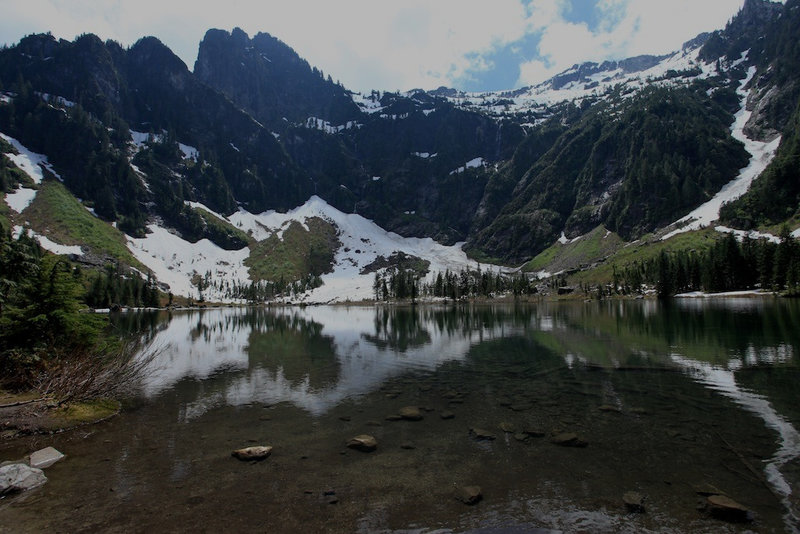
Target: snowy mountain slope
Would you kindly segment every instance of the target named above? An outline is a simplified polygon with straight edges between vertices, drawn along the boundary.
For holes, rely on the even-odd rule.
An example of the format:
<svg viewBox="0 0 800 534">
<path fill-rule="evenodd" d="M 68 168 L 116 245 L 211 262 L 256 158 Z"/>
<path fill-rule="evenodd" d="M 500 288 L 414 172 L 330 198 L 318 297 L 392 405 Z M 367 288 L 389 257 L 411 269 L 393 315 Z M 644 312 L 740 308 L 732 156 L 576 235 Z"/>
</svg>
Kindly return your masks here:
<svg viewBox="0 0 800 534">
<path fill-rule="evenodd" d="M 546 114 L 549 107 L 564 102 L 573 102 L 577 104 L 586 99 L 603 99 L 611 90 L 620 89 L 624 93 L 636 91 L 652 85 L 673 86 L 684 85 L 695 79 L 704 79 L 716 73 L 716 64 L 703 62 L 699 57 L 701 46 L 695 42 L 693 47 L 681 50 L 660 58 L 653 64 L 647 63 L 645 69 L 626 69 L 617 62 L 600 65 L 592 63 L 577 65 L 540 84 L 516 90 L 481 93 L 441 92 L 450 101 L 459 106 L 497 116 L 530 112 Z M 566 78 L 571 81 L 563 83 Z"/>
<path fill-rule="evenodd" d="M 306 227 L 306 219 L 318 217 L 335 225 L 341 246 L 336 253 L 332 273 L 322 275 L 323 285 L 295 299 L 307 303 L 325 303 L 372 299 L 374 274 L 361 271 L 381 256 L 387 258 L 398 252 L 430 261 L 430 273 L 468 268 L 477 269 L 480 264 L 467 258 L 460 245 L 448 246 L 440 245 L 430 238 L 405 238 L 381 228 L 358 214 L 346 214 L 334 208 L 315 195 L 302 205 L 285 213 L 270 211 L 255 215 L 242 209 L 228 217 L 216 215 L 261 241 L 275 234 L 282 239 L 282 232 L 294 221 Z M 248 268 L 243 264 L 250 254 L 249 248 L 233 251 L 225 250 L 206 239 L 192 244 L 162 227 L 154 224 L 148 227 L 150 232 L 143 238 L 128 238 L 129 248 L 136 258 L 153 271 L 159 281 L 167 284 L 173 294 L 195 298 L 199 296 L 195 282 L 198 277 L 208 276 L 209 286 L 204 292 L 203 298 L 222 302 L 229 299 L 224 293 L 214 288 L 235 282 L 246 285 L 250 283 Z M 192 202 L 193 207 L 210 210 L 201 204 Z"/>
</svg>

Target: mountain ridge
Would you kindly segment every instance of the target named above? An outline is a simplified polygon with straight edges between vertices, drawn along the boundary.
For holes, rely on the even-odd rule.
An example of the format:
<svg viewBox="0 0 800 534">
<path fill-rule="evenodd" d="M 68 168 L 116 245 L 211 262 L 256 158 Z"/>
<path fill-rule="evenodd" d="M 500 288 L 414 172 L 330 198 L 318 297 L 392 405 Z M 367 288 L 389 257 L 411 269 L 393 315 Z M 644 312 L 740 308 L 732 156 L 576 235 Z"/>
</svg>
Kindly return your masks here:
<svg viewBox="0 0 800 534">
<path fill-rule="evenodd" d="M 100 217 L 138 240 L 165 226 L 188 243 L 210 239 L 227 250 L 257 249 L 252 238 L 238 232 L 229 218 L 243 212 L 288 211 L 316 196 L 341 213 L 357 214 L 407 238 L 432 238 L 448 246 L 462 242 L 473 257 L 515 266 L 526 262 L 562 237 L 575 238 L 601 225 L 630 241 L 668 227 L 709 200 L 745 168 L 750 157 L 733 134 L 734 115 L 743 108 L 741 81 L 747 79 L 745 106 L 753 111 L 743 130 L 750 139 L 795 139 L 798 84 L 789 74 L 800 55 L 790 36 L 798 11 L 797 0 L 788 0 L 785 6 L 762 0 L 749 0 L 723 31 L 700 35 L 673 54 L 577 65 L 539 85 L 513 91 L 470 94 L 444 88 L 428 91 L 352 93 L 310 65 L 284 43 L 264 32 L 251 38 L 241 30 L 209 30 L 202 41 L 194 73 L 158 39 L 146 36 L 127 49 L 88 34 L 69 42 L 46 35 L 29 36 L 0 53 L 0 131 L 49 158 L 66 186 Z M 741 204 L 727 220 L 753 229 L 765 218 Z M 783 167 L 770 175 L 785 182 L 794 170 L 793 143 L 778 151 Z M 19 190 L 14 180 L 4 178 L 3 191 Z M 11 222 L 24 221 L 24 214 L 10 214 Z M 210 218 L 201 205 L 221 217 Z"/>
</svg>

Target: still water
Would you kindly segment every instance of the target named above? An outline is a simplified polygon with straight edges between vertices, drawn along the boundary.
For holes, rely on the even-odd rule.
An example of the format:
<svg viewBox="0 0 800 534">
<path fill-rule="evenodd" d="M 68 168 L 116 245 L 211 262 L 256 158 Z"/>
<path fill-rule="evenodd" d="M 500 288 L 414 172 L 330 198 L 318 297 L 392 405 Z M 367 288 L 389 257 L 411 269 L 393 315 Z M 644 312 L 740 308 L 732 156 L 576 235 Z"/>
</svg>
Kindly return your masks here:
<svg viewBox="0 0 800 534">
<path fill-rule="evenodd" d="M 231 309 L 123 315 L 116 320 L 118 329 L 138 332 L 156 354 L 142 383 L 141 398 L 115 419 L 58 435 L 32 437 L 1 446 L 0 459 L 18 458 L 34 448 L 52 445 L 69 456 L 48 470 L 49 483 L 31 494 L 0 500 L 0 532 L 797 532 L 800 509 L 800 302 L 732 298 L 726 300 L 636 301 L 494 306 L 341 307 Z M 713 517 L 704 506 L 707 492 L 725 494 L 749 510 L 749 522 L 732 523 Z M 231 458 L 231 450 L 252 445 L 274 446 L 269 459 L 250 463 Z M 346 448 L 347 440 L 363 433 L 376 437 L 378 449 L 368 453 Z M 469 507 L 453 497 L 457 488 L 480 485 L 483 500 Z M 645 513 L 629 513 L 622 500 L 628 491 L 644 498 Z M 553 443 L 553 436 L 574 433 L 586 447 L 566 447 Z M 396 414 L 406 406 L 419 407 L 422 420 L 397 420 Z"/>
</svg>

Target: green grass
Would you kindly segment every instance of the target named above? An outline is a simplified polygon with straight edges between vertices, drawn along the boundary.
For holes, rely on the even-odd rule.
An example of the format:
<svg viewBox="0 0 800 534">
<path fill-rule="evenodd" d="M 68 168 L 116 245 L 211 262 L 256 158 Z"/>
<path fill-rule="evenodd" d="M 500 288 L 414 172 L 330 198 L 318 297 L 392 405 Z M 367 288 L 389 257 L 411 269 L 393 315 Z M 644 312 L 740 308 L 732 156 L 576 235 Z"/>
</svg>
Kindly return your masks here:
<svg viewBox="0 0 800 534">
<path fill-rule="evenodd" d="M 617 234 L 609 233 L 603 226 L 599 226 L 576 241 L 565 244 L 557 242 L 538 255 L 524 266 L 523 270 L 532 272 L 545 270 L 556 272 L 578 268 L 601 260 L 613 254 L 623 246 L 623 241 Z"/>
<path fill-rule="evenodd" d="M 253 246 L 249 257 L 244 264 L 250 268 L 250 277 L 255 281 L 263 280 L 277 282 L 281 280 L 288 282 L 299 280 L 310 274 L 319 275 L 331 270 L 334 256 L 340 245 L 336 235 L 335 227 L 322 219 L 316 217 L 307 219 L 308 232 L 299 222 L 292 222 L 284 231 L 282 240 L 275 234 Z"/>
<path fill-rule="evenodd" d="M 657 257 L 663 249 L 668 252 L 683 250 L 691 250 L 702 251 L 711 247 L 723 235 L 711 228 L 707 228 L 700 230 L 681 233 L 665 241 L 660 240 L 649 235 L 643 237 L 639 240 L 632 243 L 623 245 L 603 263 L 595 268 L 577 273 L 570 278 L 570 283 L 576 284 L 580 282 L 591 284 L 610 283 L 613 278 L 613 265 L 620 269 L 635 261 L 645 261 Z"/>
<path fill-rule="evenodd" d="M 109 224 L 95 217 L 57 180 L 45 180 L 32 204 L 23 212 L 24 218 L 30 222 L 33 230 L 48 237 L 54 241 L 66 245 L 86 245 L 91 253 L 103 256 L 107 255 L 124 263 L 146 272 L 145 267 L 133 256 L 127 248 L 124 234 Z"/>
</svg>

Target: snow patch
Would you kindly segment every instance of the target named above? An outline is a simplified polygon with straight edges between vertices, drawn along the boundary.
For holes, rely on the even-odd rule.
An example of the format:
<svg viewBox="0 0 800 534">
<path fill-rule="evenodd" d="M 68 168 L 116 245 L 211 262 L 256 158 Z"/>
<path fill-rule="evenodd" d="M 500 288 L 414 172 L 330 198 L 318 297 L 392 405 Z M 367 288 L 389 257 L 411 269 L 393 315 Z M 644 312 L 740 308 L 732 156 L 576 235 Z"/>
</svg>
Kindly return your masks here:
<svg viewBox="0 0 800 534">
<path fill-rule="evenodd" d="M 37 184 L 41 184 L 44 178 L 42 170 L 44 168 L 61 181 L 61 177 L 53 169 L 46 156 L 34 152 L 28 149 L 15 139 L 0 132 L 0 137 L 8 143 L 12 145 L 18 154 L 7 153 L 5 156 L 30 177 L 33 182 Z"/>
<path fill-rule="evenodd" d="M 486 166 L 486 163 L 482 157 L 477 157 L 465 163 L 465 165 L 458 168 L 454 170 L 449 173 L 451 175 L 463 173 L 466 169 L 483 167 Z"/>
<path fill-rule="evenodd" d="M 27 229 L 27 233 L 37 241 L 42 248 L 57 255 L 74 255 L 79 256 L 84 254 L 80 246 L 76 245 L 69 246 L 56 243 L 47 237 L 37 233 L 30 229 Z M 12 234 L 16 240 L 24 230 L 22 226 L 14 226 Z"/>
<path fill-rule="evenodd" d="M 36 189 L 22 188 L 17 188 L 14 192 L 8 193 L 5 197 L 5 201 L 12 210 L 18 213 L 22 213 L 34 200 L 38 191 Z"/>
</svg>

